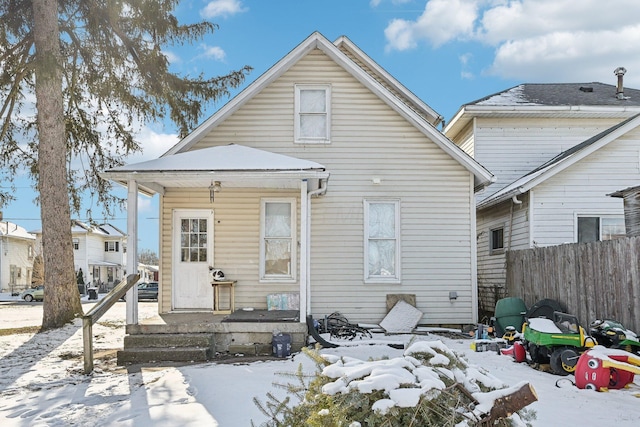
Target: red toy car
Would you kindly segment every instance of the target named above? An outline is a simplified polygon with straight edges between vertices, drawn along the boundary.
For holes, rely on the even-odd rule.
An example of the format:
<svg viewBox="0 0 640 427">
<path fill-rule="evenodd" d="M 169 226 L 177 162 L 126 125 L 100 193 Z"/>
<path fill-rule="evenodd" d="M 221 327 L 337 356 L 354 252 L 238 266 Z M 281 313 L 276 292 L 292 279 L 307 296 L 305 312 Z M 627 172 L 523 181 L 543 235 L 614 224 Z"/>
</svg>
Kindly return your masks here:
<svg viewBox="0 0 640 427">
<path fill-rule="evenodd" d="M 640 374 L 640 357 L 628 352 L 622 350 L 612 349 L 601 346 L 597 346 L 582 354 L 577 363 L 575 370 L 575 382 L 577 387 L 581 389 L 588 389 L 600 391 L 606 391 L 610 389 L 621 389 L 633 382 L 635 374 Z"/>
</svg>

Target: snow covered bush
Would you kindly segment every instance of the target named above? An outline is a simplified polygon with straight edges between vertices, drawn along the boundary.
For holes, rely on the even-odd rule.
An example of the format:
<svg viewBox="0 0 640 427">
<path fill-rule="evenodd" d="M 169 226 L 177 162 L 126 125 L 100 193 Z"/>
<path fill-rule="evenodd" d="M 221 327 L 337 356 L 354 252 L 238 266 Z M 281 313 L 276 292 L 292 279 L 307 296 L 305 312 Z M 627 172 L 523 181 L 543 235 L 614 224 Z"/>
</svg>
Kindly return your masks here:
<svg viewBox="0 0 640 427">
<path fill-rule="evenodd" d="M 279 400 L 269 392 L 266 403 L 254 398 L 255 403 L 269 419 L 263 426 L 268 427 L 299 426 L 335 427 L 384 426 L 473 426 L 482 422 L 486 425 L 512 426 L 525 426 L 524 418 L 532 417 L 533 413 L 522 417 L 516 413 L 509 418 L 491 419 L 489 415 L 495 400 L 510 394 L 515 388 L 508 388 L 498 379 L 460 359 L 440 341 L 418 341 L 408 347 L 401 358 L 362 361 L 358 359 L 322 354 L 316 351 L 307 349 L 302 350 L 316 362 L 317 372 L 311 377 L 306 376 L 300 367 L 295 374 L 287 374 L 296 382 L 277 385 L 287 389 L 288 395 L 284 400 Z"/>
</svg>

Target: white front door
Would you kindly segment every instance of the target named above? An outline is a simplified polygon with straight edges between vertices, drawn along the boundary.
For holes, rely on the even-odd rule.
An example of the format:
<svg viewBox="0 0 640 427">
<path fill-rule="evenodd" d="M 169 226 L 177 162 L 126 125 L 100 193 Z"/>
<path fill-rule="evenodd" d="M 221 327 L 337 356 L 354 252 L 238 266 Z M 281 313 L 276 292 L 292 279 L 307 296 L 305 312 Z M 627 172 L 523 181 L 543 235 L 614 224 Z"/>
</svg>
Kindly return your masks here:
<svg viewBox="0 0 640 427">
<path fill-rule="evenodd" d="M 197 210 L 174 210 L 173 219 L 173 271 L 172 280 L 173 310 L 213 310 L 213 292 L 211 283 L 209 267 L 213 265 L 213 210 L 199 209 Z"/>
</svg>

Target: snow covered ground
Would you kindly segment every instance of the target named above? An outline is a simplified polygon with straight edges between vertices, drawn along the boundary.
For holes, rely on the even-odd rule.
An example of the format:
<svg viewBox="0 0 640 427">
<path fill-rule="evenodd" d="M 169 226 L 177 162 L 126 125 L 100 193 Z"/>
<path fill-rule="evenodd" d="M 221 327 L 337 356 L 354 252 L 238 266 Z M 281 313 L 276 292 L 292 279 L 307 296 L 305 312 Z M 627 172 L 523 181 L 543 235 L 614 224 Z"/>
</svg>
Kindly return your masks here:
<svg viewBox="0 0 640 427">
<path fill-rule="evenodd" d="M 266 420 L 252 400 L 255 396 L 265 402 L 267 391 L 282 396 L 285 392 L 272 386 L 274 382 L 288 382 L 277 373 L 295 371 L 300 363 L 311 372 L 315 365 L 302 353 L 283 360 L 228 364 L 209 363 L 170 367 L 118 367 L 115 363 L 115 350 L 121 348 L 124 335 L 125 302 L 118 302 L 94 327 L 95 372 L 89 376 L 83 375 L 82 330 L 80 319 L 62 329 L 39 334 L 29 332 L 0 336 L 0 426 L 140 426 L 250 426 L 252 421 L 257 425 Z M 401 357 L 404 351 L 390 347 L 388 343 L 408 343 L 413 340 L 439 340 L 473 365 L 500 379 L 507 386 L 514 386 L 524 381 L 532 383 L 540 400 L 528 407 L 537 413 L 533 426 L 640 426 L 639 406 L 640 380 L 636 379 L 630 388 L 602 393 L 577 389 L 567 379 L 535 370 L 524 364 L 517 364 L 509 357 L 490 352 L 476 352 L 470 349 L 471 339 L 429 335 L 375 335 L 372 340 L 341 343 L 339 348 L 322 350 L 326 354 L 354 357 L 362 360 Z M 42 303 L 0 302 L 0 329 L 39 326 L 42 314 Z M 156 302 L 142 302 L 140 306 L 140 319 L 156 315 Z M 83 306 L 86 313 L 94 303 L 85 300 Z M 15 300 L 0 293 L 0 301 Z"/>
</svg>

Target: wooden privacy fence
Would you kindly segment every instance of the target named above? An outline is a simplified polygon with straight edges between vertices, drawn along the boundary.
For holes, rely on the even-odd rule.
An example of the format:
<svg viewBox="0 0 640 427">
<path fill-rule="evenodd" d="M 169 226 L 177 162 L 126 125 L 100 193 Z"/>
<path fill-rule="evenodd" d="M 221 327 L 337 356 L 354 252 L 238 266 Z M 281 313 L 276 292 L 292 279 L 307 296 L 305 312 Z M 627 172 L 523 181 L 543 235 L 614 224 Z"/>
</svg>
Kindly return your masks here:
<svg viewBox="0 0 640 427">
<path fill-rule="evenodd" d="M 567 312 L 577 316 L 581 324 L 587 329 L 590 322 L 596 319 L 613 319 L 619 321 L 627 328 L 640 334 L 640 236 L 600 242 L 573 244 L 513 251 L 507 252 L 506 284 L 508 295 L 522 298 L 528 307 L 545 298 L 557 300 L 567 307 Z"/>
</svg>

